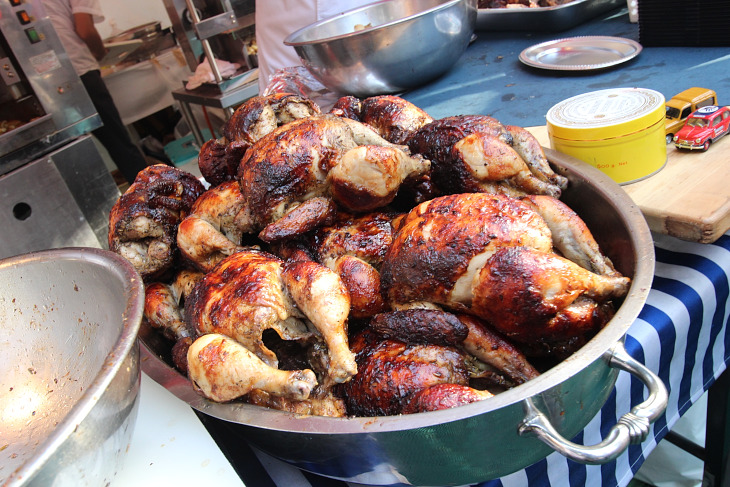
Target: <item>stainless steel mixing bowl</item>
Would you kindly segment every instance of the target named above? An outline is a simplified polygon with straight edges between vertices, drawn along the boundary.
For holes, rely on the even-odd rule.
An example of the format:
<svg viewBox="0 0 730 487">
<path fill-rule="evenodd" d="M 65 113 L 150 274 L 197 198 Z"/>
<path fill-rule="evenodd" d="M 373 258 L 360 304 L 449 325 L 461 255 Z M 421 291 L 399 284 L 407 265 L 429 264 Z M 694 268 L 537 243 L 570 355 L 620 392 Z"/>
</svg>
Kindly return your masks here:
<svg viewBox="0 0 730 487">
<path fill-rule="evenodd" d="M 1 334 L 0 361 L 3 365 L 0 379 L 0 484 L 6 487 L 31 486 L 107 486 L 122 465 L 132 435 L 137 414 L 140 382 L 139 346 L 136 339 L 144 304 L 144 290 L 141 278 L 126 260 L 109 251 L 89 248 L 67 248 L 37 252 L 0 260 L 0 326 Z"/>
<path fill-rule="evenodd" d="M 477 0 L 389 0 L 351 10 L 337 16 L 317 22 L 294 32 L 285 39 L 284 43 L 294 48 L 304 65 L 324 86 L 337 93 L 362 97 L 401 92 L 424 84 L 447 72 L 458 60 L 468 45 L 476 24 L 477 12 Z"/>
<path fill-rule="evenodd" d="M 662 414 L 667 404 L 667 391 L 657 376 L 626 353 L 623 343 L 626 332 L 644 306 L 654 276 L 654 246 L 647 224 L 640 210 L 620 187 L 604 173 L 586 163 L 551 150 L 546 150 L 549 159 L 558 172 L 569 178 L 571 184 L 562 197 L 586 222 L 605 252 L 622 273 L 633 278 L 630 291 L 609 323 L 588 343 L 573 355 L 536 378 L 490 399 L 446 410 L 398 416 L 342 418 L 306 417 L 238 402 L 214 403 L 197 394 L 188 380 L 170 366 L 170 344 L 145 324 L 140 331 L 144 370 L 148 375 L 198 411 L 220 421 L 221 428 L 229 433 L 228 441 L 247 441 L 270 454 L 300 468 L 326 476 L 364 484 L 438 486 L 472 484 L 499 477 L 527 467 L 556 450 L 574 460 L 585 463 L 606 463 L 620 455 L 630 443 L 645 440 L 651 423 Z M 612 391 L 619 371 L 628 371 L 642 381 L 648 388 L 646 400 L 627 411 L 602 442 L 591 446 L 575 445 L 566 440 L 580 432 L 601 409 Z"/>
</svg>

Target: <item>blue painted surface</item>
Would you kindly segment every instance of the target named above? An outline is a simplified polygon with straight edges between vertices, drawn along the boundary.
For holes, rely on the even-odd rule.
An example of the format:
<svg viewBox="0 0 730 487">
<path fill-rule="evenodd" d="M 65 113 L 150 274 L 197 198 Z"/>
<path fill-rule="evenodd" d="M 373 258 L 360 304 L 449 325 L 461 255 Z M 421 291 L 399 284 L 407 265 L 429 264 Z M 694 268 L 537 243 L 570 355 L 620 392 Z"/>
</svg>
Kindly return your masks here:
<svg viewBox="0 0 730 487">
<path fill-rule="evenodd" d="M 626 7 L 600 16 L 568 31 L 555 33 L 503 32 L 476 32 L 477 38 L 467 49 L 453 69 L 437 80 L 402 96 L 425 110 L 434 118 L 462 114 L 484 114 L 493 116 L 504 123 L 527 127 L 545 124 L 545 115 L 553 105 L 568 97 L 587 92 L 616 87 L 638 87 L 656 90 L 667 98 L 689 87 L 696 86 L 715 89 L 720 104 L 730 104 L 730 47 L 644 47 L 638 57 L 625 63 L 599 71 L 568 72 L 537 69 L 524 65 L 518 58 L 521 51 L 535 44 L 568 37 L 591 35 L 607 35 L 639 40 L 639 24 L 630 24 Z"/>
</svg>

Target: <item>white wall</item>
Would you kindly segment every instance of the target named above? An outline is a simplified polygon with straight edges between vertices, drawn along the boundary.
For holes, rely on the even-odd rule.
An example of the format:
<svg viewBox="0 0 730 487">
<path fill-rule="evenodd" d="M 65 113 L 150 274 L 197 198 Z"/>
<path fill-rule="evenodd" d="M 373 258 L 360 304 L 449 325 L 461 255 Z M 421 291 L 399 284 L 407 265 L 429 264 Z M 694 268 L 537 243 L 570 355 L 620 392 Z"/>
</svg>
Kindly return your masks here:
<svg viewBox="0 0 730 487">
<path fill-rule="evenodd" d="M 155 21 L 160 21 L 163 29 L 170 26 L 170 21 L 166 11 L 162 0 L 99 0 L 105 16 L 105 21 L 96 25 L 102 39 L 134 27 Z"/>
</svg>

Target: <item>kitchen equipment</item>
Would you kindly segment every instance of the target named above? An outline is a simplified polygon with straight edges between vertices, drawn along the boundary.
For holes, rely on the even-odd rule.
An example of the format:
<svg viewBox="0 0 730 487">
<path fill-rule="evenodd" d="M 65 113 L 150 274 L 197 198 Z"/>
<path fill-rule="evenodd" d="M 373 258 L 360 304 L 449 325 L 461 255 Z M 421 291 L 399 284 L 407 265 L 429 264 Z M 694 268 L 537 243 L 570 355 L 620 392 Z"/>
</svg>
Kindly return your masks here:
<svg viewBox="0 0 730 487">
<path fill-rule="evenodd" d="M 101 126 L 101 121 L 87 93 L 39 0 L 22 2 L 0 2 L 0 122 L 11 122 L 10 129 L 0 133 L 0 220 L 6 230 L 0 234 L 0 258 L 31 251 L 63 246 L 105 246 L 108 212 L 120 193 L 92 139 L 86 134 Z"/>
<path fill-rule="evenodd" d="M 391 0 L 372 4 L 345 12 L 340 15 L 311 24 L 290 34 L 284 41 L 285 45 L 293 46 L 305 67 L 326 87 L 335 92 L 362 97 L 399 92 L 425 84 L 448 71 L 459 59 L 469 43 L 476 23 L 476 0 Z"/>
<path fill-rule="evenodd" d="M 553 7 L 525 8 L 478 8 L 476 30 L 491 31 L 518 31 L 541 32 L 557 32 L 567 30 L 602 14 L 625 5 L 624 0 L 575 0 Z"/>
<path fill-rule="evenodd" d="M 258 65 L 255 55 L 251 55 L 249 50 L 255 43 L 255 0 L 163 0 L 175 36 L 191 71 L 194 72 L 203 59 L 207 58 L 215 77 L 215 82 L 210 84 L 220 93 L 235 89 L 240 85 L 240 77 Z M 217 70 L 214 58 L 241 65 L 243 69 L 232 77 L 224 79 Z"/>
<path fill-rule="evenodd" d="M 613 88 L 580 94 L 561 101 L 549 109 L 546 116 L 551 147 L 560 152 L 571 155 L 592 165 L 603 171 L 619 184 L 627 184 L 651 176 L 663 168 L 667 159 L 665 131 L 665 100 L 662 94 L 654 90 L 639 88 Z"/>
<path fill-rule="evenodd" d="M 546 456 L 555 449 L 572 459 L 590 463 L 607 462 L 619 455 L 631 442 L 640 441 L 648 432 L 649 424 L 663 412 L 667 399 L 666 390 L 657 377 L 626 354 L 622 346 L 625 333 L 642 309 L 653 279 L 654 249 L 651 235 L 639 210 L 618 185 L 602 172 L 574 158 L 547 149 L 547 156 L 559 172 L 569 178 L 570 184 L 563 199 L 582 216 L 618 269 L 633 279 L 630 291 L 613 318 L 598 335 L 572 356 L 535 379 L 487 400 L 448 410 L 399 416 L 370 418 L 346 418 L 304 417 L 241 403 L 214 404 L 195 393 L 189 381 L 169 366 L 170 344 L 144 324 L 140 331 L 144 370 L 149 376 L 211 420 L 216 419 L 232 443 L 247 441 L 270 454 L 303 469 L 326 476 L 367 484 L 462 485 L 499 477 L 523 468 Z M 582 447 L 567 442 L 593 418 L 609 396 L 619 370 L 626 370 L 637 376 L 649 389 L 648 399 L 628 412 L 602 443 L 593 447 Z"/>
<path fill-rule="evenodd" d="M 109 251 L 89 248 L 64 248 L 25 254 L 0 261 L 0 326 L 4 342 L 0 355 L 2 363 L 0 406 L 2 448 L 0 452 L 0 482 L 5 487 L 38 485 L 71 486 L 93 486 L 108 485 L 122 464 L 132 434 L 137 413 L 140 381 L 139 348 L 136 339 L 144 303 L 144 290 L 141 278 L 126 260 Z"/>
</svg>

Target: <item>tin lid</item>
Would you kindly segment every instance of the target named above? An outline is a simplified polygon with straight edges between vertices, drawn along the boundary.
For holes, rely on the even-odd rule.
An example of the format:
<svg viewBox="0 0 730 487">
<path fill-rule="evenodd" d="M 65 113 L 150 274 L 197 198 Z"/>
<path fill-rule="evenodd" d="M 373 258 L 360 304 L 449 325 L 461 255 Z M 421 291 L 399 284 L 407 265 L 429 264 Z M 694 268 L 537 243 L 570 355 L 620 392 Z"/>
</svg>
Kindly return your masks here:
<svg viewBox="0 0 730 487">
<path fill-rule="evenodd" d="M 556 137 L 575 140 L 599 140 L 623 136 L 638 132 L 665 118 L 665 100 L 662 94 L 654 90 L 639 88 L 617 88 L 591 92 L 575 96 L 562 101 L 552 107 L 546 115 L 549 132 Z"/>
</svg>

